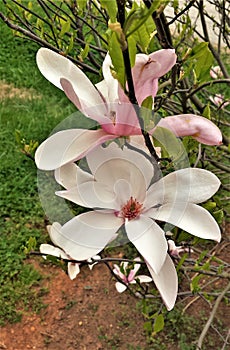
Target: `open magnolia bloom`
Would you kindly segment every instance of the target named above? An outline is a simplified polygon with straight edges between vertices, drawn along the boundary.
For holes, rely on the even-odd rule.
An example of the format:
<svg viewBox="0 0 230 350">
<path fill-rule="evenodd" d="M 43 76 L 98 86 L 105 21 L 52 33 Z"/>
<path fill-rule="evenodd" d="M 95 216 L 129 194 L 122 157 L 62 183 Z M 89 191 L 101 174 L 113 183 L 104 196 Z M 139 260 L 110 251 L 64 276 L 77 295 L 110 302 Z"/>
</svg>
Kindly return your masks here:
<svg viewBox="0 0 230 350">
<path fill-rule="evenodd" d="M 153 279 L 148 276 L 144 275 L 136 275 L 141 266 L 142 265 L 137 262 L 140 261 L 140 258 L 135 258 L 134 261 L 136 261 L 133 266 L 130 267 L 131 264 L 125 261 L 121 263 L 119 267 L 116 263 L 114 266 L 113 272 L 121 279 L 123 283 L 119 282 L 116 282 L 115 285 L 118 292 L 120 293 L 124 292 L 129 284 L 136 284 L 137 280 L 141 283 L 148 283 L 152 281 L 152 280 Z"/>
<path fill-rule="evenodd" d="M 85 116 L 97 122 L 102 128 L 95 130 L 79 129 L 77 128 L 60 131 L 51 136 L 40 145 L 37 150 L 35 156 L 35 160 L 39 169 L 46 170 L 53 170 L 67 163 L 80 159 L 97 146 L 108 140 L 111 140 L 121 136 L 140 135 L 141 131 L 136 113 L 138 106 L 133 106 L 130 102 L 116 79 L 114 79 L 111 73 L 111 60 L 109 54 L 106 55 L 102 68 L 104 79 L 94 86 L 85 74 L 75 65 L 68 59 L 46 48 L 40 48 L 37 54 L 37 65 L 42 74 L 53 84 L 64 91 L 67 96 Z M 158 78 L 167 73 L 174 65 L 176 61 L 176 55 L 174 50 L 170 49 L 163 49 L 150 54 L 151 55 L 139 54 L 136 55 L 136 63 L 132 70 L 135 92 L 139 105 L 147 96 L 156 96 L 158 85 Z M 189 115 L 189 122 L 184 122 L 184 115 L 179 115 L 170 120 L 170 129 L 178 136 L 192 135 L 195 139 L 197 135 L 201 135 L 205 132 L 206 137 L 201 138 L 203 143 L 214 144 L 220 144 L 222 139 L 219 129 L 212 123 L 204 118 L 197 119 L 196 115 Z M 168 123 L 163 126 L 167 128 Z M 166 117 L 165 119 L 173 117 Z"/>
<path fill-rule="evenodd" d="M 47 255 L 53 256 L 66 260 L 74 260 L 60 248 L 53 246 L 49 244 L 41 244 L 40 247 L 40 252 L 45 255 L 43 255 L 44 259 L 46 259 Z M 67 266 L 68 270 L 68 275 L 71 280 L 75 279 L 80 272 L 80 265 L 82 264 L 75 262 L 68 262 Z M 98 255 L 97 255 L 90 258 L 86 260 L 91 264 L 88 265 L 90 270 L 92 270 L 93 266 L 98 263 L 96 261 L 92 263 L 92 261 L 96 260 L 100 260 L 102 258 Z M 49 228 L 48 229 L 49 234 L 51 231 L 51 224 Z M 61 228 L 61 226 L 59 223 L 59 227 Z M 56 225 L 58 224 L 57 222 Z"/>
<path fill-rule="evenodd" d="M 174 264 L 167 253 L 168 246 L 164 231 L 156 221 L 168 222 L 198 237 L 220 241 L 220 230 L 216 222 L 207 210 L 197 205 L 211 197 L 219 188 L 220 182 L 216 176 L 208 171 L 195 168 L 182 169 L 171 173 L 152 184 L 151 182 L 154 175 L 153 167 L 149 160 L 142 154 L 124 147 L 120 149 L 116 143 L 112 142 L 107 148 L 99 147 L 88 154 L 86 158 L 90 172 L 85 172 L 74 163 L 68 164 L 56 170 L 55 175 L 57 182 L 67 189 L 56 194 L 79 205 L 93 209 L 73 218 L 61 227 L 57 223 L 53 223 L 50 233 L 51 239 L 55 245 L 60 247 L 70 256 L 77 260 L 86 260 L 101 251 L 111 240 L 121 227 L 124 227 L 128 238 L 143 257 L 146 262 L 152 278 L 169 310 L 174 306 L 177 294 L 177 276 Z"/>
</svg>

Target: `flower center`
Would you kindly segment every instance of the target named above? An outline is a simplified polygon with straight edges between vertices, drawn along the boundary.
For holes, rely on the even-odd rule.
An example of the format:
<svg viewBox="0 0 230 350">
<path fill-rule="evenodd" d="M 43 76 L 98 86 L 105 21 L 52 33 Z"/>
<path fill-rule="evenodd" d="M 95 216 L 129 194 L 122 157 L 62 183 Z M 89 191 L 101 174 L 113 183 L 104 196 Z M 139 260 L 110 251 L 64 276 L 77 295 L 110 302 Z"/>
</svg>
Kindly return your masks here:
<svg viewBox="0 0 230 350">
<path fill-rule="evenodd" d="M 119 216 L 123 217 L 125 219 L 131 220 L 137 218 L 141 213 L 143 208 L 143 204 L 139 203 L 137 200 L 132 197 L 130 197 L 130 198 L 127 202 L 122 208 L 119 214 Z"/>
</svg>

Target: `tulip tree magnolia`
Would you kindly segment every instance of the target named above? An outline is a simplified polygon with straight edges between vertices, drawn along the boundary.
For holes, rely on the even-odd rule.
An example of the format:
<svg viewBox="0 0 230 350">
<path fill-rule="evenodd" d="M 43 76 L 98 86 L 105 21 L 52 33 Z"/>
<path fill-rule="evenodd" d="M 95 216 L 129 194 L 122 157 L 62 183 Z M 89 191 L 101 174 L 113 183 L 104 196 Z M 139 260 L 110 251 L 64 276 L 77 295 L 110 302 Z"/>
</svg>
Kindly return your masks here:
<svg viewBox="0 0 230 350">
<path fill-rule="evenodd" d="M 124 261 L 110 269 L 117 281 L 116 288 L 120 293 L 134 285 L 138 287 L 142 283 L 149 285 L 154 283 L 167 309 L 171 310 L 175 306 L 178 290 L 178 279 L 174 261 L 181 253 L 191 251 L 181 246 L 177 247 L 172 239 L 167 240 L 167 223 L 194 236 L 219 242 L 221 238 L 219 226 L 207 209 L 202 205 L 216 193 L 220 185 L 219 179 L 209 171 L 183 164 L 180 169 L 164 169 L 161 162 L 171 155 L 176 158 L 181 146 L 181 138 L 190 137 L 201 144 L 213 146 L 222 144 L 222 136 L 218 127 L 209 119 L 202 115 L 189 113 L 170 115 L 161 108 L 158 114 L 155 107 L 158 91 L 163 85 L 165 90 L 162 99 L 166 100 L 176 79 L 181 79 L 183 72 L 177 72 L 171 82 L 165 79 L 176 69 L 178 58 L 176 50 L 169 45 L 161 49 L 149 50 L 155 27 L 152 18 L 161 10 L 159 1 L 154 2 L 148 1 L 134 3 L 132 9 L 125 7 L 125 1 L 111 0 L 110 4 L 106 1 L 101 1 L 101 8 L 106 11 L 109 18 L 107 35 L 108 43 L 101 69 L 103 78 L 95 85 L 80 68 L 64 55 L 47 48 L 40 48 L 37 53 L 37 66 L 44 77 L 62 91 L 84 116 L 95 121 L 98 126 L 94 129 L 70 128 L 56 132 L 40 144 L 35 155 L 35 163 L 40 170 L 53 170 L 56 182 L 63 188 L 56 195 L 88 210 L 63 223 L 55 222 L 48 229 L 50 238 L 54 245 L 42 244 L 39 250 L 43 256 L 52 255 L 68 261 L 68 273 L 71 279 L 77 278 L 81 264 L 102 263 L 105 258 L 98 257 L 108 245 L 115 241 L 119 241 L 121 230 L 125 231 L 126 236 L 141 257 L 132 262 Z M 220 70 L 216 67 L 211 68 L 210 52 L 206 44 L 200 48 L 207 60 L 203 73 L 200 68 L 201 64 L 194 67 L 194 73 L 200 80 L 207 72 L 214 79 L 220 77 Z M 152 32 L 147 41 L 148 45 L 141 38 L 139 28 L 145 24 Z M 142 265 L 150 276 L 136 274 Z M 218 100 L 210 98 L 214 103 L 225 107 L 224 99 Z M 200 51 L 194 52 L 195 59 L 201 59 Z M 137 142 L 133 142 L 135 137 L 142 138 Z M 162 85 L 158 83 L 162 78 Z M 167 157 L 163 157 L 166 151 Z"/>
</svg>

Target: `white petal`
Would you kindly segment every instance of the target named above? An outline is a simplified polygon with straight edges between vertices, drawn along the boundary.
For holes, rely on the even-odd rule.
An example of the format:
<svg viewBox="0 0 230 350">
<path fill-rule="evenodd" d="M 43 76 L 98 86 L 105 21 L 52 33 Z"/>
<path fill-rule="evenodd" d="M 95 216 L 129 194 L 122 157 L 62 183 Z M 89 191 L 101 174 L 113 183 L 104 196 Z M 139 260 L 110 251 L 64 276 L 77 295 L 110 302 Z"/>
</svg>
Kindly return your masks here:
<svg viewBox="0 0 230 350">
<path fill-rule="evenodd" d="M 162 267 L 166 256 L 168 247 L 167 242 L 165 238 L 164 232 L 154 221 L 149 218 L 145 217 L 142 214 L 139 219 L 131 220 L 125 223 L 125 228 L 129 239 L 155 272 L 158 273 Z"/>
<path fill-rule="evenodd" d="M 220 185 L 220 181 L 214 174 L 209 171 L 203 169 L 193 168 L 187 168 L 178 170 L 167 175 L 151 186 L 148 191 L 148 207 L 150 206 L 151 200 L 154 205 L 156 204 L 156 197 L 160 204 L 171 202 L 185 202 L 200 203 L 205 201 L 215 194 L 218 189 Z"/>
<path fill-rule="evenodd" d="M 221 238 L 221 234 L 220 229 L 217 223 L 209 212 L 204 208 L 192 203 L 168 203 L 170 204 L 165 204 L 158 208 L 154 209 L 148 211 L 148 213 L 153 219 L 162 221 L 170 223 L 198 237 L 205 239 L 210 239 L 215 240 L 219 242 Z"/>
<path fill-rule="evenodd" d="M 134 278 L 139 279 L 140 283 L 148 283 L 152 282 L 152 278 L 149 276 L 143 275 L 139 275 Z"/>
<path fill-rule="evenodd" d="M 123 284 L 119 282 L 116 282 L 115 285 L 118 292 L 120 293 L 124 292 L 127 288 L 128 287 Z"/>
<path fill-rule="evenodd" d="M 69 262 L 68 265 L 68 274 L 71 280 L 75 279 L 76 277 L 80 272 L 79 264 L 77 263 L 73 263 Z"/>
<path fill-rule="evenodd" d="M 114 234 L 122 224 L 122 221 L 113 214 L 107 214 L 90 211 L 73 218 L 61 227 L 57 227 L 57 229 L 52 225 L 53 229 L 50 234 L 52 240 L 70 256 L 74 259 L 79 260 L 86 260 L 95 255 L 103 249 Z"/>
<path fill-rule="evenodd" d="M 69 163 L 55 170 L 55 178 L 57 182 L 58 183 L 65 188 L 68 189 L 81 184 L 89 181 L 93 181 L 93 176 L 89 173 L 84 171 L 74 163 Z"/>
<path fill-rule="evenodd" d="M 65 57 L 53 51 L 46 48 L 40 48 L 37 53 L 36 58 L 38 67 L 40 71 L 44 76 L 48 80 L 56 86 L 61 89 L 60 79 L 64 78 L 70 81 L 73 86 L 74 90 L 76 94 L 80 100 L 82 99 L 88 102 L 91 106 L 103 103 L 103 101 L 100 96 L 100 95 L 94 86 L 84 73 L 73 63 Z"/>
<path fill-rule="evenodd" d="M 115 137 L 106 133 L 100 129 L 96 130 L 74 129 L 60 131 L 51 136 L 40 145 L 37 150 L 35 154 L 35 161 L 38 168 L 42 170 L 53 170 L 58 168 L 70 162 L 73 162 L 85 156 L 85 154 L 97 146 L 108 140 Z"/>
<path fill-rule="evenodd" d="M 66 191 L 56 191 L 56 195 L 71 201 L 81 206 L 92 208 L 113 209 L 117 209 L 116 203 L 115 198 L 116 200 L 115 194 L 111 191 L 107 185 L 102 183 L 98 183 L 94 181 L 90 181 L 74 187 Z"/>
<path fill-rule="evenodd" d="M 165 260 L 165 261 L 162 267 L 162 268 L 158 274 L 155 273 L 149 264 L 147 264 L 147 266 L 155 284 L 169 312 L 173 307 L 174 307 L 177 296 L 178 286 L 178 279 L 175 267 L 173 262 L 169 256 L 168 253 Z"/>
<path fill-rule="evenodd" d="M 111 73 L 112 62 L 109 54 L 107 53 L 103 62 L 102 69 L 103 74 L 106 84 L 108 88 L 108 98 L 111 103 L 113 102 L 117 102 L 119 98 L 118 97 L 118 80 L 114 78 L 113 77 Z"/>
<path fill-rule="evenodd" d="M 131 150 L 126 147 L 122 149 L 113 141 L 108 147 L 100 148 L 95 149 L 87 155 L 87 160 L 90 170 L 94 175 L 102 165 L 112 160 L 119 160 L 123 161 L 122 169 L 120 171 L 121 174 L 127 174 L 127 170 L 125 173 L 125 164 L 131 164 L 133 171 L 133 165 L 139 174 L 140 172 L 145 180 L 145 187 L 148 187 L 153 175 L 153 167 L 149 160 L 143 155 L 138 152 Z M 115 177 L 115 175 L 118 180 L 122 178 L 127 179 L 127 176 L 119 177 L 119 169 L 116 169 L 115 166 L 112 166 L 113 163 L 108 163 L 108 170 L 110 166 L 110 172 L 116 171 L 116 173 L 110 175 Z M 111 180 L 110 183 L 114 182 L 114 180 Z M 130 163 L 125 163 L 126 160 Z"/>
<path fill-rule="evenodd" d="M 53 246 L 49 244 L 41 244 L 40 247 L 40 253 L 45 254 L 44 258 L 47 255 L 49 255 L 62 258 L 63 259 L 69 259 L 69 258 L 62 249 Z"/>
</svg>

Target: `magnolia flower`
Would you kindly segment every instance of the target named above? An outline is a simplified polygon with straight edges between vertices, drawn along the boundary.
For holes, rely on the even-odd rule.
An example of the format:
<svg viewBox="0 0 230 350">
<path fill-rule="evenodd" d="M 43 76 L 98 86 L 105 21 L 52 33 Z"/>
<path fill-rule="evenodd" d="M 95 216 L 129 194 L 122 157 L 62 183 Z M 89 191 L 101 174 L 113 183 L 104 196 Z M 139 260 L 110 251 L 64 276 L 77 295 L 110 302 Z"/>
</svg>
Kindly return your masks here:
<svg viewBox="0 0 230 350">
<path fill-rule="evenodd" d="M 45 260 L 47 255 L 55 256 L 56 257 L 69 260 L 73 260 L 72 258 L 61 249 L 57 247 L 55 247 L 49 244 L 41 244 L 40 247 L 40 251 L 42 254 L 46 254 L 43 257 Z M 75 279 L 76 277 L 80 272 L 80 263 L 68 262 L 67 266 L 68 272 L 68 274 L 71 280 Z"/>
<path fill-rule="evenodd" d="M 113 272 L 125 283 L 117 282 L 115 284 L 116 288 L 119 293 L 120 293 L 124 292 L 129 284 L 135 284 L 137 279 L 138 279 L 140 283 L 148 283 L 152 281 L 152 278 L 148 276 L 144 275 L 136 275 L 137 271 L 141 268 L 141 264 L 135 263 L 131 268 L 129 263 L 127 262 L 121 262 L 120 267 L 116 264 L 114 264 L 114 267 Z M 138 262 L 139 260 L 140 262 L 140 258 L 135 258 L 134 260 Z"/>
<path fill-rule="evenodd" d="M 62 259 L 69 260 L 74 260 L 72 257 L 67 254 L 66 254 L 64 250 L 58 247 L 53 246 L 49 244 L 41 244 L 40 247 L 40 252 L 45 255 L 42 257 L 46 260 L 46 256 L 49 255 L 57 257 Z M 80 263 L 74 262 L 68 262 L 67 266 L 68 272 L 68 274 L 71 280 L 75 279 L 76 277 L 80 272 Z M 93 267 L 96 263 L 97 264 L 96 260 L 100 260 L 102 258 L 98 255 L 96 255 L 91 258 L 87 259 L 88 260 L 86 261 L 90 263 L 88 266 L 91 271 Z M 48 230 L 49 234 L 51 233 L 52 227 L 53 226 L 49 225 Z M 60 227 L 62 226 L 61 225 L 57 223 L 56 224 Z M 92 261 L 96 261 L 93 264 Z"/>
<path fill-rule="evenodd" d="M 179 115 L 166 117 L 161 119 L 157 125 L 158 126 L 166 128 L 170 130 L 177 136 L 181 137 L 188 136 L 192 136 L 196 140 L 201 143 L 209 145 L 220 145 L 222 142 L 222 135 L 220 129 L 212 122 L 206 118 L 199 116 L 191 114 L 185 114 L 183 115 Z M 150 131 L 150 134 L 154 133 L 154 129 Z"/>
<path fill-rule="evenodd" d="M 221 66 L 215 66 L 211 68 L 210 72 L 210 76 L 214 79 L 222 78 L 223 77 L 223 73 L 220 67 Z"/>
<path fill-rule="evenodd" d="M 174 241 L 172 240 L 168 240 L 169 255 L 170 254 L 172 256 L 179 257 L 180 255 L 180 253 L 191 252 L 193 252 L 193 250 L 189 248 L 181 246 L 176 246 Z"/>
<path fill-rule="evenodd" d="M 214 96 L 209 96 L 209 98 L 214 104 L 222 109 L 223 108 L 230 104 L 230 102 L 228 101 L 225 102 L 224 96 L 221 94 L 217 94 L 213 97 Z"/>
<path fill-rule="evenodd" d="M 122 226 L 124 226 L 127 236 L 145 260 L 152 278 L 169 310 L 174 306 L 177 293 L 177 276 L 174 265 L 167 252 L 168 246 L 164 231 L 156 221 L 161 221 L 171 223 L 192 234 L 205 239 L 221 240 L 220 230 L 216 222 L 207 210 L 197 205 L 211 197 L 219 189 L 220 182 L 216 176 L 207 170 L 192 168 L 183 169 L 173 172 L 156 182 L 151 184 L 154 173 L 153 167 L 143 154 L 131 150 L 126 147 L 121 149 L 113 142 L 107 148 L 99 147 L 89 153 L 86 158 L 91 173 L 83 171 L 75 163 L 68 164 L 55 171 L 56 181 L 67 190 L 56 192 L 59 196 L 85 207 L 94 209 L 73 218 L 61 227 L 54 223 L 50 232 L 51 240 L 69 255 L 78 260 L 85 260 L 100 252 L 117 233 Z"/>
<path fill-rule="evenodd" d="M 56 86 L 64 91 L 67 96 L 85 116 L 91 118 L 101 125 L 101 129 L 96 130 L 74 129 L 61 131 L 53 135 L 40 145 L 35 155 L 35 161 L 39 168 L 45 170 L 53 170 L 68 162 L 74 161 L 81 158 L 97 145 L 120 136 L 136 135 L 141 134 L 139 123 L 134 109 L 131 103 L 121 103 L 120 98 L 126 99 L 124 92 L 119 85 L 117 80 L 113 78 L 110 69 L 111 60 L 108 54 L 104 60 L 102 70 L 103 70 L 104 80 L 94 86 L 88 78 L 79 68 L 66 58 L 46 48 L 40 48 L 37 54 L 37 65 L 43 75 Z M 136 57 L 136 65 L 133 70 L 134 74 L 135 87 L 139 101 L 149 94 L 155 96 L 157 89 L 158 78 L 163 75 L 172 68 L 176 61 L 176 56 L 174 50 L 168 49 L 164 49 L 149 55 L 138 54 Z M 68 155 L 65 153 L 68 148 Z M 151 73 L 149 70 L 151 65 Z"/>
<path fill-rule="evenodd" d="M 56 86 L 64 91 L 67 96 L 85 116 L 94 120 L 102 127 L 96 130 L 76 129 L 72 129 L 60 131 L 51 136 L 40 145 L 37 150 L 35 156 L 35 161 L 39 169 L 46 170 L 53 170 L 67 163 L 75 161 L 83 157 L 90 151 L 104 142 L 122 136 L 141 135 L 141 131 L 135 109 L 128 99 L 118 82 L 111 74 L 111 60 L 109 54 L 106 55 L 102 68 L 104 80 L 94 86 L 84 73 L 75 65 L 65 57 L 45 48 L 40 48 L 37 54 L 37 65 L 43 75 Z M 163 49 L 150 54 L 151 55 L 139 54 L 136 55 L 136 63 L 132 70 L 136 97 L 139 104 L 148 96 L 155 96 L 157 92 L 158 82 L 158 78 L 165 74 L 172 68 L 176 61 L 176 55 L 173 49 Z M 212 144 L 219 144 L 221 141 L 221 134 L 219 130 L 212 122 L 208 121 L 204 118 L 189 114 L 163 118 L 161 126 L 169 127 L 177 136 L 191 135 L 196 138 L 197 137 L 205 143 Z M 168 123 L 164 120 L 170 118 Z M 190 121 L 184 122 L 185 119 Z M 205 137 L 201 136 L 205 133 Z"/>
</svg>

